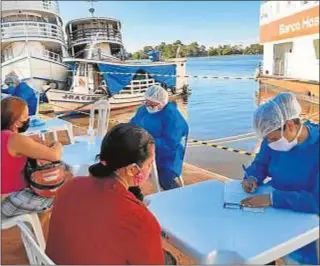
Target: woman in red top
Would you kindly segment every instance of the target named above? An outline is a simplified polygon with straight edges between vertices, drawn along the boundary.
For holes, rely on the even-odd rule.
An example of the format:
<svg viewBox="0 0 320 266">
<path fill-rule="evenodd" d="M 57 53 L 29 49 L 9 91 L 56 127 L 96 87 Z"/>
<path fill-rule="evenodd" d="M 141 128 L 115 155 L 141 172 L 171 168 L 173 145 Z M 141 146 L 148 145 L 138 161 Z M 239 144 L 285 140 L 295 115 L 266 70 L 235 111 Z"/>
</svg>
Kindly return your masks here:
<svg viewBox="0 0 320 266">
<path fill-rule="evenodd" d="M 81 265 L 88 264 L 94 265 L 109 264 L 117 265 L 136 264 L 146 265 L 155 264 L 164 264 L 164 253 L 162 249 L 160 227 L 156 219 L 140 200 L 127 190 L 131 186 L 138 186 L 147 180 L 150 174 L 155 155 L 155 147 L 153 138 L 145 130 L 129 124 L 120 124 L 112 129 L 104 138 L 101 145 L 100 162 L 88 168 L 92 176 L 75 178 L 62 188 L 55 200 L 50 222 L 46 253 L 56 264 L 72 265 L 77 264 Z"/>
<path fill-rule="evenodd" d="M 28 202 L 25 202 L 28 208 L 24 210 L 15 205 L 9 200 L 13 193 L 25 189 L 29 190 L 24 180 L 23 171 L 26 164 L 27 158 L 40 159 L 51 161 L 55 161 L 59 160 L 61 156 L 62 147 L 61 143 L 57 143 L 51 148 L 35 141 L 30 137 L 19 134 L 25 132 L 29 127 L 28 107 L 25 101 L 17 97 L 7 97 L 1 101 L 1 185 L 2 211 L 5 215 L 10 216 L 32 211 L 40 211 L 35 206 Z M 40 198 L 35 199 L 34 203 L 41 204 L 40 209 L 46 210 L 52 203 L 52 199 L 48 200 L 44 199 L 40 200 Z"/>
</svg>

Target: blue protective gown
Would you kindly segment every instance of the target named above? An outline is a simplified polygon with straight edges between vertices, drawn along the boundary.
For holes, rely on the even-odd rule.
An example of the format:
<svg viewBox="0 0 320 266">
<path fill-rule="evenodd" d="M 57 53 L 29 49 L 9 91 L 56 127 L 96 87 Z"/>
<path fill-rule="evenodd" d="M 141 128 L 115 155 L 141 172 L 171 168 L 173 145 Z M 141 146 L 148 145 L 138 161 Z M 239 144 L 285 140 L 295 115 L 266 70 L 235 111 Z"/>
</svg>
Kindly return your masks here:
<svg viewBox="0 0 320 266">
<path fill-rule="evenodd" d="M 310 122 L 304 122 L 309 132 L 309 136 L 303 143 L 299 144 L 287 152 L 276 151 L 269 148 L 267 139 L 262 142 L 260 151 L 251 165 L 247 170 L 248 175 L 257 178 L 260 185 L 267 176 L 272 178 L 270 183 L 274 189 L 272 196 L 273 203 L 273 207 L 277 208 L 290 209 L 294 211 L 301 212 L 319 214 L 319 126 Z M 292 258 L 303 264 L 317 264 L 316 247 L 315 242 L 308 245 L 290 254 Z"/>
<path fill-rule="evenodd" d="M 15 87 L 13 86 L 9 86 L 8 88 L 4 89 L 2 87 L 1 92 L 3 93 L 11 95 L 14 93 L 15 89 Z"/>
<path fill-rule="evenodd" d="M 152 114 L 148 112 L 145 105 L 141 106 L 137 111 L 135 115 L 131 120 L 130 123 L 145 129 L 152 135 L 155 140 L 156 150 L 156 159 L 157 167 L 169 169 L 175 173 L 176 177 L 181 175 L 185 149 L 185 144 L 182 139 L 188 135 L 189 128 L 187 123 L 177 108 L 176 104 L 172 103 L 168 103 L 161 111 Z"/>
<path fill-rule="evenodd" d="M 12 92 L 12 96 L 20 97 L 21 98 L 27 102 L 29 110 L 29 115 L 34 115 L 36 114 L 37 106 L 37 97 L 33 89 L 28 85 L 24 82 L 21 82 L 15 89 L 13 93 Z"/>
</svg>

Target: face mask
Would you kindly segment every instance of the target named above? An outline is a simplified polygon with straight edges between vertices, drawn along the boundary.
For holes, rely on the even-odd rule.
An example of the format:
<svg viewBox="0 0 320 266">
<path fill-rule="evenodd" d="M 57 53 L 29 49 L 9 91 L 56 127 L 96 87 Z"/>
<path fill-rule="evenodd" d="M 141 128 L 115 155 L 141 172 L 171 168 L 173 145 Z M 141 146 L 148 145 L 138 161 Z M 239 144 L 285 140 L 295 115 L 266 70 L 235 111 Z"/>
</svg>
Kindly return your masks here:
<svg viewBox="0 0 320 266">
<path fill-rule="evenodd" d="M 22 121 L 22 126 L 18 128 L 18 132 L 21 133 L 26 132 L 29 127 L 30 119 L 29 117 L 29 119 L 23 122 Z"/>
<path fill-rule="evenodd" d="M 136 165 L 137 169 L 138 167 L 139 172 L 134 178 L 134 185 L 137 186 L 141 184 L 142 184 L 149 179 L 149 175 L 147 175 L 141 170 L 139 166 Z"/>
<path fill-rule="evenodd" d="M 300 135 L 303 127 L 302 123 L 300 127 L 300 128 L 294 140 L 290 142 L 285 138 L 283 136 L 283 130 L 282 128 L 281 133 L 282 137 L 278 140 L 268 144 L 268 146 L 272 149 L 276 151 L 285 151 L 283 152 L 289 151 L 298 144 L 298 138 Z"/>
<path fill-rule="evenodd" d="M 152 107 L 146 106 L 147 111 L 152 114 L 152 113 L 156 113 L 160 111 L 158 107 Z"/>
</svg>

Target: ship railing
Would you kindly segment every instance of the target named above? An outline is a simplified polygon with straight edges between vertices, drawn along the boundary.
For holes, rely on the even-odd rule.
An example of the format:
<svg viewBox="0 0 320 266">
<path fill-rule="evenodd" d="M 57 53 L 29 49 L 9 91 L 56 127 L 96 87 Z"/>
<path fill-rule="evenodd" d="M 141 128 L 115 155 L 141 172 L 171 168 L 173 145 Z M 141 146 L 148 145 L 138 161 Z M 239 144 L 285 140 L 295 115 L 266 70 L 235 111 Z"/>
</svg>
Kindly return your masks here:
<svg viewBox="0 0 320 266">
<path fill-rule="evenodd" d="M 260 7 L 260 25 L 261 23 L 265 24 L 272 21 L 282 18 L 307 9 L 308 8 L 317 7 L 315 6 L 319 7 L 319 1 L 263 1 Z M 276 10 L 276 5 L 280 5 L 278 10 L 277 8 Z M 281 6 L 280 3 L 284 3 Z M 286 6 L 285 2 L 287 2 Z"/>
<path fill-rule="evenodd" d="M 109 53 L 101 51 L 101 49 L 99 48 L 94 48 L 92 51 L 90 59 L 85 57 L 88 56 L 89 52 L 88 53 L 89 49 L 86 49 L 79 52 L 74 56 L 77 57 L 78 57 L 81 53 L 83 57 L 87 59 L 103 60 L 108 59 L 117 59 L 117 57 Z"/>
<path fill-rule="evenodd" d="M 41 50 L 31 51 L 29 54 L 33 57 L 47 59 L 57 62 L 61 63 L 62 62 L 62 58 L 59 54 L 52 52 L 48 50 L 43 49 Z M 25 51 L 18 56 L 14 56 L 12 53 L 10 56 L 6 56 L 6 58 L 2 53 L 1 58 L 1 63 L 7 62 L 13 60 L 17 58 L 26 57 L 28 56 L 28 53 L 29 52 Z"/>
<path fill-rule="evenodd" d="M 87 29 L 77 30 L 69 34 L 69 45 L 74 45 L 78 43 L 87 42 L 92 42 L 92 40 L 97 41 L 108 41 L 117 42 L 122 44 L 122 39 L 121 32 L 117 30 L 102 28 L 97 28 L 93 29 Z M 96 34 L 99 33 L 98 35 Z"/>
<path fill-rule="evenodd" d="M 161 84 L 154 81 L 156 80 L 152 79 L 142 79 L 140 80 L 132 80 L 129 85 L 124 88 L 124 89 L 120 91 L 120 94 L 132 94 L 141 93 L 145 93 L 148 88 L 153 85 L 159 85 Z"/>
<path fill-rule="evenodd" d="M 59 13 L 59 7 L 57 1 L 24 1 L 18 0 L 20 1 L 2 1 L 2 12 L 6 11 L 21 10 L 32 10 L 43 11 L 53 13 L 58 15 Z"/>
<path fill-rule="evenodd" d="M 1 24 L 1 34 L 2 40 L 14 39 L 21 38 L 42 38 L 55 39 L 64 42 L 64 37 L 63 32 L 61 27 L 52 23 L 47 23 L 27 21 L 22 21 L 18 22 L 6 22 Z"/>
<path fill-rule="evenodd" d="M 60 55 L 51 51 L 47 50 L 43 49 L 45 50 L 36 51 L 32 51 L 31 55 L 35 57 L 39 57 L 48 59 L 54 61 L 58 62 L 62 62 L 62 59 Z"/>
</svg>

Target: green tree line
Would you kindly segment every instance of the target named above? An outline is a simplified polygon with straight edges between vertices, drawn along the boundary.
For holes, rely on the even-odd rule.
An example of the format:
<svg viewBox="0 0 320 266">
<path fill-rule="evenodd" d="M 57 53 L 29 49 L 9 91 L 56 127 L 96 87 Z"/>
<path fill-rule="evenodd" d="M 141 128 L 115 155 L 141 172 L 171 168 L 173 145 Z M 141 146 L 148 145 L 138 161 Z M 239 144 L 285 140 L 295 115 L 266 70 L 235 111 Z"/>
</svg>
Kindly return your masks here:
<svg viewBox="0 0 320 266">
<path fill-rule="evenodd" d="M 163 58 L 167 59 L 179 57 L 189 57 L 212 56 L 217 56 L 230 55 L 243 54 L 247 55 L 252 54 L 263 54 L 263 46 L 259 44 L 252 44 L 246 47 L 239 45 L 220 45 L 217 47 L 212 47 L 207 48 L 203 45 L 199 45 L 196 41 L 189 44 L 183 44 L 179 39 L 173 43 L 167 45 L 164 41 L 160 45 L 154 46 L 145 46 L 142 50 L 129 54 L 129 58 L 137 60 L 138 59 L 147 59 L 148 57 L 147 52 L 151 49 L 155 49 L 160 51 Z"/>
</svg>

